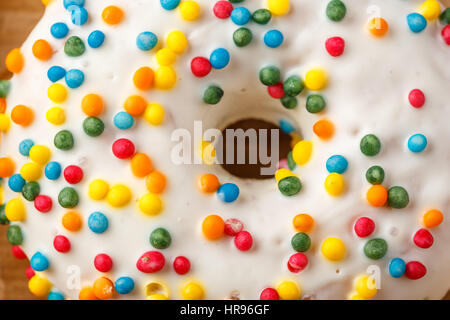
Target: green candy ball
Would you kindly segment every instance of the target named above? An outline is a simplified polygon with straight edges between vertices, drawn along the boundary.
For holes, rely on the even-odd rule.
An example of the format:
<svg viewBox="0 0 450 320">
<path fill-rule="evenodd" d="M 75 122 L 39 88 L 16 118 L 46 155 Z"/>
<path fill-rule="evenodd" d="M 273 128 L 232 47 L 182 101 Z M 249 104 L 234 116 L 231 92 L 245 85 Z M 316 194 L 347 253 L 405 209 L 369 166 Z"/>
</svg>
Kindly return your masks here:
<svg viewBox="0 0 450 320">
<path fill-rule="evenodd" d="M 333 0 L 328 3 L 326 10 L 326 14 L 329 19 L 336 22 L 340 21 L 345 17 L 346 13 L 346 7 L 344 3 L 342 1 L 338 0 Z"/>
<path fill-rule="evenodd" d="M 280 82 L 281 74 L 279 69 L 273 66 L 269 66 L 261 69 L 259 75 L 260 80 L 264 85 L 269 86 L 274 85 Z"/>
<path fill-rule="evenodd" d="M 54 141 L 55 147 L 61 150 L 69 150 L 73 148 L 74 144 L 74 140 L 73 136 L 71 132 L 67 130 L 62 130 L 55 135 Z"/>
<path fill-rule="evenodd" d="M 301 232 L 294 235 L 291 240 L 291 244 L 293 249 L 298 252 L 305 252 L 310 249 L 311 244 L 311 240 L 309 236 L 305 233 Z"/>
<path fill-rule="evenodd" d="M 76 36 L 71 36 L 73 37 L 68 38 L 65 44 L 64 51 L 68 56 L 73 57 L 77 57 L 82 55 L 85 51 L 85 46 L 84 42 L 80 38 Z"/>
<path fill-rule="evenodd" d="M 378 166 L 373 166 L 369 168 L 366 173 L 366 178 L 369 183 L 373 185 L 378 185 L 383 183 L 385 175 L 384 169 L 382 167 Z"/>
<path fill-rule="evenodd" d="M 312 94 L 307 97 L 306 106 L 307 111 L 311 113 L 318 113 L 322 111 L 325 108 L 326 104 L 325 100 L 321 95 L 317 94 Z"/>
<path fill-rule="evenodd" d="M 92 137 L 96 137 L 100 136 L 103 132 L 105 128 L 105 126 L 102 120 L 96 117 L 89 117 L 84 120 L 83 125 L 83 129 L 86 134 Z"/>
<path fill-rule="evenodd" d="M 1 204 L 3 205 L 0 205 L 0 225 L 8 225 L 10 222 L 6 216 L 5 211 L 5 204 Z"/>
<path fill-rule="evenodd" d="M 252 17 L 253 21 L 259 24 L 264 25 L 268 23 L 271 19 L 272 15 L 270 11 L 266 9 L 257 9 L 252 15 Z"/>
<path fill-rule="evenodd" d="M 7 80 L 0 80 L 0 98 L 5 98 L 9 92 L 10 88 L 10 82 Z"/>
<path fill-rule="evenodd" d="M 393 186 L 395 187 L 391 187 L 388 191 L 388 202 L 389 206 L 393 208 L 400 209 L 404 208 L 408 205 L 409 201 L 409 196 L 407 191 L 402 187 L 398 186 Z"/>
<path fill-rule="evenodd" d="M 384 239 L 376 238 L 377 239 L 372 239 L 367 242 L 364 247 L 364 253 L 369 259 L 376 260 L 380 259 L 384 257 L 388 249 L 388 247 L 387 243 Z"/>
<path fill-rule="evenodd" d="M 296 167 L 297 165 L 294 160 L 293 157 L 292 151 L 290 152 L 289 152 L 287 156 L 288 166 L 291 171 L 293 171 Z"/>
<path fill-rule="evenodd" d="M 233 39 L 236 46 L 240 47 L 244 47 L 248 45 L 252 40 L 253 39 L 253 35 L 250 29 L 243 27 L 242 27 L 238 29 L 233 33 Z"/>
<path fill-rule="evenodd" d="M 209 86 L 205 91 L 203 97 L 203 101 L 208 104 L 214 105 L 220 102 L 224 94 L 224 92 L 220 87 L 216 86 Z"/>
<path fill-rule="evenodd" d="M 16 225 L 12 225 L 8 227 L 7 234 L 7 238 L 8 242 L 12 245 L 21 245 L 23 242 L 23 236 L 22 231 L 20 227 Z"/>
<path fill-rule="evenodd" d="M 34 201 L 36 197 L 40 194 L 40 187 L 39 183 L 32 181 L 34 182 L 30 182 L 26 183 L 22 190 L 22 194 L 25 199 L 29 201 Z"/>
<path fill-rule="evenodd" d="M 158 228 L 154 230 L 153 230 L 150 236 L 150 242 L 153 247 L 157 249 L 165 249 L 169 247 L 171 243 L 172 240 L 170 234 L 166 229 L 162 228 Z"/>
<path fill-rule="evenodd" d="M 280 100 L 284 108 L 285 107 L 287 109 L 294 109 L 297 107 L 298 103 L 298 102 L 297 98 L 293 97 L 290 97 L 286 96 L 280 99 Z"/>
<path fill-rule="evenodd" d="M 289 97 L 294 97 L 298 95 L 303 91 L 305 87 L 304 83 L 299 77 L 294 75 L 287 78 L 284 82 L 283 87 L 285 95 Z"/>
<path fill-rule="evenodd" d="M 302 187 L 302 186 L 301 182 L 299 178 L 294 176 L 290 176 L 283 179 L 278 182 L 278 187 L 281 193 L 286 196 L 291 196 L 295 195 L 299 193 Z"/>
<path fill-rule="evenodd" d="M 450 24 L 450 8 L 447 8 L 441 13 L 440 18 L 441 23 L 445 24 L 446 25 Z"/>
<path fill-rule="evenodd" d="M 75 189 L 74 189 L 70 187 L 65 187 L 65 188 L 61 190 L 58 196 L 58 201 L 60 205 L 64 208 L 73 208 L 78 205 L 79 201 L 79 197 L 78 194 Z"/>
<path fill-rule="evenodd" d="M 380 152 L 381 148 L 381 143 L 377 136 L 376 136 L 372 134 L 368 134 L 362 138 L 360 145 L 361 152 L 365 155 L 368 156 L 374 156 L 378 154 Z"/>
</svg>

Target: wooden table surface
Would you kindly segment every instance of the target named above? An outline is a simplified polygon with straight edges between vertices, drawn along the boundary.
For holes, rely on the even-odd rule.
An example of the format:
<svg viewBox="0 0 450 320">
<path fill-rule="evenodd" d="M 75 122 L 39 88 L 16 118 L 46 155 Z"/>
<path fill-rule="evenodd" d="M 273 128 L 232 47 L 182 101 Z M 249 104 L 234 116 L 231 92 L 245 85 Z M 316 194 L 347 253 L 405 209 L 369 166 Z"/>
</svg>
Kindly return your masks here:
<svg viewBox="0 0 450 320">
<path fill-rule="evenodd" d="M 6 79 L 11 76 L 5 69 L 3 62 L 9 50 L 20 46 L 39 19 L 43 12 L 44 8 L 40 0 L 0 0 L 0 79 Z M 14 258 L 11 253 L 11 247 L 6 240 L 6 227 L 0 225 L 0 300 L 9 299 L 34 299 L 27 289 L 27 282 L 25 276 L 25 269 L 28 265 L 28 261 L 24 260 L 19 261 Z M 450 6 L 450 0 L 443 1 L 447 6 Z M 450 299 L 450 294 L 445 298 Z"/>
</svg>

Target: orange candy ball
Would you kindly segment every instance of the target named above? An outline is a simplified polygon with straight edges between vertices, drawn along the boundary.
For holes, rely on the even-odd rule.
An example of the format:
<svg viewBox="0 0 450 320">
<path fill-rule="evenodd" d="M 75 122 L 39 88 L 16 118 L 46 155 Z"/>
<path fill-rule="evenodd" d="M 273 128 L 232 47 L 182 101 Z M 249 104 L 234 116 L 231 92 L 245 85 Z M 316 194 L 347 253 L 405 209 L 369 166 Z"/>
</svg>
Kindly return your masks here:
<svg viewBox="0 0 450 320">
<path fill-rule="evenodd" d="M 136 88 L 142 90 L 147 90 L 153 87 L 154 81 L 154 72 L 151 68 L 147 67 L 142 67 L 136 71 L 133 77 L 133 82 Z"/>
<path fill-rule="evenodd" d="M 147 102 L 143 97 L 136 95 L 132 95 L 134 96 L 131 96 L 125 101 L 124 108 L 126 112 L 133 116 L 140 116 L 144 113 L 147 106 Z"/>
<path fill-rule="evenodd" d="M 23 105 L 18 105 L 13 108 L 13 109 L 11 113 L 11 120 L 15 123 L 22 126 L 27 126 L 31 124 L 34 118 L 34 114 L 32 109 Z"/>
<path fill-rule="evenodd" d="M 116 25 L 122 22 L 122 21 L 124 17 L 124 13 L 122 9 L 116 6 L 111 5 L 105 8 L 102 13 L 102 18 L 105 23 L 109 25 Z"/>
<path fill-rule="evenodd" d="M 433 209 L 426 212 L 423 217 L 423 225 L 427 228 L 433 228 L 439 226 L 443 221 L 443 215 L 441 211 L 434 209 Z"/>
<path fill-rule="evenodd" d="M 83 111 L 86 115 L 95 117 L 100 115 L 102 112 L 104 107 L 103 102 L 103 100 L 99 95 L 95 94 L 88 94 L 83 98 L 82 103 L 82 109 Z"/>
<path fill-rule="evenodd" d="M 112 298 L 114 293 L 114 285 L 111 280 L 105 277 L 101 277 L 96 280 L 95 281 L 93 287 L 94 293 L 97 298 L 102 300 L 106 300 Z"/>
<path fill-rule="evenodd" d="M 51 45 L 45 40 L 40 39 L 36 41 L 33 45 L 32 50 L 33 54 L 36 58 L 40 60 L 45 61 L 49 60 L 52 56 L 53 55 L 53 51 Z"/>
<path fill-rule="evenodd" d="M 380 185 L 374 185 L 368 190 L 367 195 L 367 199 L 369 203 L 370 204 L 375 207 L 380 207 L 385 205 L 387 201 L 388 197 L 388 193 L 386 188 L 384 186 Z"/>
<path fill-rule="evenodd" d="M 146 179 L 146 186 L 149 192 L 157 194 L 159 194 L 163 192 L 166 186 L 166 178 L 161 172 L 157 171 L 154 171 L 148 175 Z"/>
<path fill-rule="evenodd" d="M 368 25 L 369 32 L 373 35 L 377 37 L 381 37 L 385 35 L 388 31 L 389 27 L 388 24 L 385 19 L 384 19 L 380 17 L 379 18 L 375 18 L 371 19 Z"/>
<path fill-rule="evenodd" d="M 216 240 L 222 237 L 224 233 L 225 224 L 223 220 L 220 216 L 216 215 L 210 215 L 204 219 L 202 226 L 202 230 L 205 237 L 210 240 Z"/>
<path fill-rule="evenodd" d="M 7 70 L 13 73 L 20 73 L 22 70 L 24 66 L 24 58 L 20 50 L 20 49 L 17 48 L 10 51 L 6 58 L 5 63 Z"/>
<path fill-rule="evenodd" d="M 143 153 L 137 153 L 132 157 L 131 162 L 131 168 L 134 175 L 138 177 L 144 177 L 151 173 L 153 171 L 153 167 L 151 159 L 145 154 Z"/>
<path fill-rule="evenodd" d="M 220 185 L 219 179 L 213 174 L 205 174 L 200 177 L 198 181 L 198 186 L 201 191 L 205 193 L 213 193 L 217 191 L 219 189 Z"/>
<path fill-rule="evenodd" d="M 79 300 L 98 300 L 94 292 L 94 289 L 91 287 L 85 287 L 81 289 L 78 296 Z"/>
<path fill-rule="evenodd" d="M 63 215 L 62 222 L 63 227 L 69 231 L 75 232 L 80 230 L 82 226 L 82 220 L 80 214 L 74 211 L 70 211 Z"/>
<path fill-rule="evenodd" d="M 1 158 L 0 159 L 0 177 L 3 178 L 9 177 L 13 175 L 14 174 L 15 166 L 14 162 L 9 158 L 7 157 L 3 157 Z"/>
<path fill-rule="evenodd" d="M 334 129 L 334 124 L 328 120 L 325 119 L 317 121 L 314 125 L 313 128 L 314 133 L 321 139 L 326 140 L 331 138 L 334 134 L 335 128 Z"/>
<path fill-rule="evenodd" d="M 295 229 L 299 232 L 309 233 L 313 228 L 314 226 L 314 220 L 310 215 L 306 214 L 299 214 L 294 217 L 293 221 L 293 225 Z"/>
</svg>

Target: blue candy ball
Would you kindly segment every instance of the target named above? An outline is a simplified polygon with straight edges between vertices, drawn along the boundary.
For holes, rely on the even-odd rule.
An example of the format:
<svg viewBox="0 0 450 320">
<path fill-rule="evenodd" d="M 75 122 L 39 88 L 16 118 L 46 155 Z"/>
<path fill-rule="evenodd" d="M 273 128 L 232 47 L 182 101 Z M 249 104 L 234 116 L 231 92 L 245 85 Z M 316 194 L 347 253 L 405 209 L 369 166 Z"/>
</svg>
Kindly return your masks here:
<svg viewBox="0 0 450 320">
<path fill-rule="evenodd" d="M 418 13 L 412 13 L 407 16 L 407 22 L 411 31 L 415 33 L 418 33 L 422 31 L 426 28 L 427 24 L 427 22 L 426 18 L 422 15 Z"/>
<path fill-rule="evenodd" d="M 148 32 L 143 32 L 138 35 L 136 42 L 137 46 L 140 50 L 147 51 L 151 50 L 152 49 L 156 46 L 158 42 L 158 38 L 157 37 L 154 33 L 150 32 L 146 31 Z"/>
<path fill-rule="evenodd" d="M 129 129 L 133 126 L 134 122 L 134 119 L 129 113 L 122 111 L 115 115 L 113 120 L 115 125 L 118 129 L 124 130 Z"/>
<path fill-rule="evenodd" d="M 17 192 L 21 192 L 26 182 L 22 177 L 20 174 L 15 174 L 11 176 L 8 181 L 8 185 L 12 191 Z"/>
<path fill-rule="evenodd" d="M 279 122 L 280 128 L 284 133 L 289 134 L 295 131 L 295 127 L 294 126 L 290 121 L 283 119 L 282 118 Z"/>
<path fill-rule="evenodd" d="M 61 39 L 65 37 L 68 34 L 69 30 L 68 26 L 65 23 L 60 22 L 53 24 L 51 27 L 51 33 L 54 38 Z"/>
<path fill-rule="evenodd" d="M 234 9 L 233 10 L 231 14 L 231 20 L 237 25 L 243 25 L 247 24 L 250 20 L 251 18 L 251 14 L 249 10 L 247 8 L 243 7 L 238 7 Z"/>
<path fill-rule="evenodd" d="M 65 299 L 64 295 L 60 292 L 55 291 L 51 291 L 48 296 L 48 300 L 65 300 Z"/>
<path fill-rule="evenodd" d="M 76 7 L 72 10 L 71 11 L 71 19 L 73 24 L 80 26 L 85 25 L 88 20 L 89 16 L 88 12 L 85 8 L 81 7 Z"/>
<path fill-rule="evenodd" d="M 121 277 L 115 281 L 115 290 L 120 294 L 127 294 L 133 291 L 135 285 L 133 279 L 129 277 Z"/>
<path fill-rule="evenodd" d="M 267 32 L 264 37 L 264 42 L 268 47 L 272 48 L 276 48 L 280 46 L 283 42 L 284 41 L 284 37 L 282 33 L 278 30 L 271 30 Z"/>
<path fill-rule="evenodd" d="M 62 169 L 60 164 L 57 162 L 49 162 L 45 167 L 45 176 L 50 180 L 56 180 L 60 177 Z"/>
<path fill-rule="evenodd" d="M 348 166 L 348 162 L 345 157 L 344 157 L 340 155 L 334 155 L 329 158 L 326 163 L 326 167 L 330 174 L 331 173 L 337 173 L 341 174 L 343 173 L 347 170 Z"/>
<path fill-rule="evenodd" d="M 91 230 L 95 233 L 99 234 L 105 232 L 108 228 L 109 224 L 108 219 L 103 213 L 99 212 L 94 212 L 89 216 L 88 221 L 88 225 Z"/>
<path fill-rule="evenodd" d="M 50 264 L 47 258 L 40 252 L 36 252 L 31 258 L 30 260 L 30 264 L 34 271 L 44 271 L 48 269 Z"/>
<path fill-rule="evenodd" d="M 396 258 L 392 259 L 389 265 L 389 272 L 392 277 L 397 278 L 401 277 L 405 272 L 406 268 L 406 264 L 405 261 L 400 258 Z"/>
<path fill-rule="evenodd" d="M 27 140 L 23 140 L 19 145 L 19 153 L 24 156 L 29 156 L 30 149 L 34 146 L 34 142 L 30 139 L 25 139 Z"/>
<path fill-rule="evenodd" d="M 105 34 L 101 31 L 97 30 L 95 31 L 91 32 L 88 38 L 88 44 L 90 47 L 95 49 L 100 47 L 104 42 L 105 38 Z"/>
<path fill-rule="evenodd" d="M 427 141 L 426 137 L 422 134 L 416 134 L 412 136 L 411 136 L 408 141 L 408 147 L 411 152 L 417 153 L 421 152 L 425 149 L 427 145 Z"/>
<path fill-rule="evenodd" d="M 225 68 L 228 64 L 230 60 L 230 56 L 229 52 L 225 49 L 224 48 L 220 48 L 213 51 L 210 56 L 210 62 L 213 68 L 217 69 L 221 69 Z"/>
<path fill-rule="evenodd" d="M 65 9 L 70 9 L 71 6 L 74 6 L 83 7 L 85 3 L 85 0 L 64 0 L 64 5 Z"/>
<path fill-rule="evenodd" d="M 181 0 L 160 0 L 161 6 L 166 10 L 172 10 L 176 8 L 179 5 L 180 1 Z"/>
<path fill-rule="evenodd" d="M 50 67 L 47 73 L 48 79 L 52 82 L 56 82 L 65 77 L 66 73 L 66 70 L 63 68 L 59 66 L 53 66 L 51 67 Z"/>
<path fill-rule="evenodd" d="M 220 200 L 227 203 L 234 202 L 238 197 L 240 192 L 238 186 L 232 183 L 227 183 L 222 185 L 221 185 L 217 192 L 217 194 Z"/>
<path fill-rule="evenodd" d="M 80 70 L 76 69 L 72 69 L 72 70 L 67 71 L 65 78 L 67 84 L 70 88 L 75 89 L 81 86 L 84 81 L 84 73 Z"/>
</svg>

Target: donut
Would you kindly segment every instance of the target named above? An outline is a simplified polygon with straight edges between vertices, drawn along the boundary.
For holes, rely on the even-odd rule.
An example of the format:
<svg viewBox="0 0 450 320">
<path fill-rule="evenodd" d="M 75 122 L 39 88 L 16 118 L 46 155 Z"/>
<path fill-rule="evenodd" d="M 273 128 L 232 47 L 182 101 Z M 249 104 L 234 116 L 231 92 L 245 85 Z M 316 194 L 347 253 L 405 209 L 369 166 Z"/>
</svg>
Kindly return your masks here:
<svg viewBox="0 0 450 320">
<path fill-rule="evenodd" d="M 170 0 L 49 0 L 45 14 L 21 48 L 12 49 L 4 62 L 13 79 L 0 82 L 1 120 L 0 176 L 2 180 L 1 224 L 8 225 L 7 236 L 17 257 L 30 259 L 29 291 L 43 299 L 190 299 L 254 299 L 277 300 L 322 299 L 441 299 L 450 287 L 449 264 L 450 225 L 446 216 L 450 209 L 449 131 L 450 13 L 439 1 L 287 0 L 250 1 Z M 270 133 L 288 140 L 288 152 L 270 160 L 263 180 L 234 174 L 221 163 L 217 134 L 231 127 L 239 129 L 246 127 L 270 129 Z"/>
</svg>

